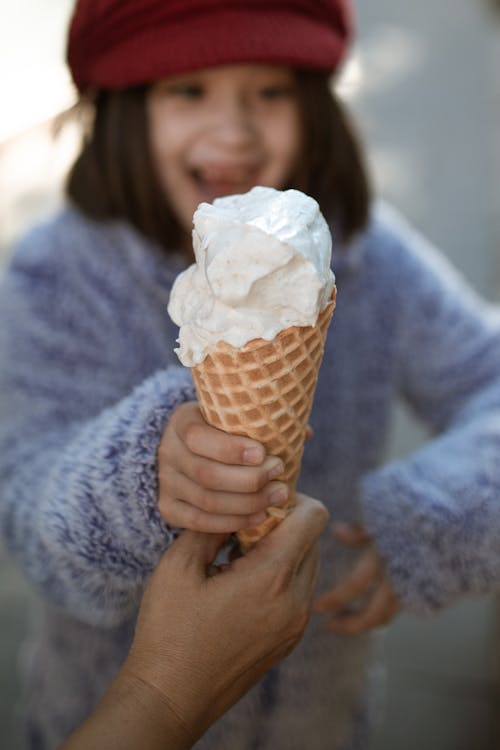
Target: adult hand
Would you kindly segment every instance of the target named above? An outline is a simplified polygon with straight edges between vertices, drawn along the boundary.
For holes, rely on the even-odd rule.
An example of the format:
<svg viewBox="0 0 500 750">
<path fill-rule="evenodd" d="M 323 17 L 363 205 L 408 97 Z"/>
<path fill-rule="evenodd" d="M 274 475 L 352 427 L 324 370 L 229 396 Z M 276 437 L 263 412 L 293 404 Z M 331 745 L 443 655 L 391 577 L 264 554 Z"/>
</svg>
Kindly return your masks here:
<svg viewBox="0 0 500 750">
<path fill-rule="evenodd" d="M 151 578 L 141 605 L 134 642 L 123 672 L 124 677 L 139 681 L 157 693 L 176 723 L 188 747 L 274 665 L 294 648 L 300 639 L 309 619 L 319 566 L 316 542 L 327 522 L 328 514 L 322 504 L 304 496 L 298 496 L 296 506 L 279 526 L 257 544 L 246 556 L 237 559 L 215 576 L 209 576 L 208 570 L 224 540 L 223 536 L 185 531 L 165 554 Z"/>
<path fill-rule="evenodd" d="M 365 549 L 351 572 L 333 588 L 325 593 L 315 602 L 314 608 L 317 613 L 331 613 L 332 617 L 328 623 L 328 628 L 335 633 L 343 635 L 354 635 L 389 623 L 401 608 L 400 602 L 387 575 L 384 563 L 371 538 L 362 526 L 338 523 L 333 526 L 333 533 L 342 542 L 352 546 L 359 546 Z M 363 598 L 362 605 L 358 604 L 361 597 Z"/>
<path fill-rule="evenodd" d="M 213 533 L 226 533 L 259 525 L 267 516 L 265 509 L 270 506 L 284 506 L 288 499 L 288 488 L 286 483 L 275 481 L 284 471 L 283 463 L 279 458 L 266 455 L 264 447 L 256 441 L 243 436 L 232 435 L 207 425 L 196 402 L 189 402 L 180 406 L 175 410 L 165 428 L 158 452 L 159 493 L 158 506 L 163 519 L 170 525 L 182 528 Z"/>
</svg>

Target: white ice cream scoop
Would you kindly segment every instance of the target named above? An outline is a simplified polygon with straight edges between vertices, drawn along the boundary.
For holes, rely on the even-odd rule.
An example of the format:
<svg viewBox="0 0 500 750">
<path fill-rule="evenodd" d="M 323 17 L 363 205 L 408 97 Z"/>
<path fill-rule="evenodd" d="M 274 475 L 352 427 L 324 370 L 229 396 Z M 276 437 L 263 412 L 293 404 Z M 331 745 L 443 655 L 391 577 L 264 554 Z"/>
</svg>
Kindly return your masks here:
<svg viewBox="0 0 500 750">
<path fill-rule="evenodd" d="M 240 348 L 255 337 L 271 340 L 282 330 L 290 326 L 310 326 L 316 324 L 318 316 L 330 299 L 335 279 L 330 267 L 331 253 L 331 234 L 317 203 L 314 199 L 297 190 L 278 191 L 268 187 L 255 187 L 247 193 L 216 199 L 213 204 L 201 203 L 194 214 L 193 244 L 196 262 L 178 276 L 171 291 L 168 312 L 175 323 L 180 326 L 178 356 L 184 365 L 191 367 L 202 362 L 207 352 L 222 341 Z"/>
</svg>

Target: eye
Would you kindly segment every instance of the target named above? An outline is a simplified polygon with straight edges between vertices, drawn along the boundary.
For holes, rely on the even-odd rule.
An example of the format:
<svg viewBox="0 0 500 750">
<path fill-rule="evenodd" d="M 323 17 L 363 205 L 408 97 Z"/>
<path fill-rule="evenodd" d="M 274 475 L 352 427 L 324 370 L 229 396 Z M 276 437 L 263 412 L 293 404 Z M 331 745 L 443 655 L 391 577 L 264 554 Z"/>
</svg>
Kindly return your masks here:
<svg viewBox="0 0 500 750">
<path fill-rule="evenodd" d="M 295 89 L 292 85 L 286 84 L 269 84 L 269 85 L 260 86 L 259 93 L 260 98 L 270 101 L 293 97 L 295 94 Z"/>
<path fill-rule="evenodd" d="M 201 83 L 194 81 L 179 81 L 173 82 L 164 81 L 157 88 L 157 92 L 163 95 L 188 99 L 189 100 L 193 100 L 201 98 L 204 93 L 204 88 Z"/>
<path fill-rule="evenodd" d="M 203 95 L 204 91 L 202 84 L 187 82 L 185 83 L 179 83 L 174 85 L 170 87 L 170 93 L 174 95 L 191 99 L 199 98 Z"/>
</svg>

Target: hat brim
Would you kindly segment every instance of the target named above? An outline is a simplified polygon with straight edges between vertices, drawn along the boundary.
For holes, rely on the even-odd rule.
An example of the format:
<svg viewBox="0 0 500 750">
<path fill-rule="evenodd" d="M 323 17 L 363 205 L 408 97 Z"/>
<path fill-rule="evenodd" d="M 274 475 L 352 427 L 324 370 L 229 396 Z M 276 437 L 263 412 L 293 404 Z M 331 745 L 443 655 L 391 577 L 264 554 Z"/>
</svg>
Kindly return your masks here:
<svg viewBox="0 0 500 750">
<path fill-rule="evenodd" d="M 284 12 L 278 9 L 252 11 L 251 7 L 234 10 L 225 8 L 211 13 L 209 32 L 205 14 L 198 14 L 186 21 L 171 22 L 164 28 L 161 24 L 123 36 L 97 53 L 99 46 L 97 38 L 92 54 L 84 55 L 84 49 L 73 50 L 73 60 L 68 56 L 73 72 L 80 71 L 75 81 L 80 90 L 88 87 L 121 88 L 150 83 L 165 77 L 211 67 L 242 63 L 263 63 L 333 72 L 345 54 L 346 38 L 329 26 L 301 13 Z M 94 36 L 100 36 L 97 28 Z"/>
</svg>

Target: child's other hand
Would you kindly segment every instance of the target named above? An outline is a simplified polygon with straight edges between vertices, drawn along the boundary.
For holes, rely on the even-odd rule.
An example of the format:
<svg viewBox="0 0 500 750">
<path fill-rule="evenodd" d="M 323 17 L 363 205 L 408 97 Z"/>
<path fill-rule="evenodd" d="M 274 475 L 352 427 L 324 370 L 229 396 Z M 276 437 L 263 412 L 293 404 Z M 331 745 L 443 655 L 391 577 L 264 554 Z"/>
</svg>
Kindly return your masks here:
<svg viewBox="0 0 500 750">
<path fill-rule="evenodd" d="M 365 529 L 361 526 L 339 523 L 334 525 L 333 533 L 341 541 L 352 546 L 361 546 L 366 547 L 351 572 L 331 590 L 325 593 L 315 602 L 314 608 L 317 613 L 332 613 L 332 618 L 328 623 L 328 629 L 340 635 L 349 635 L 358 634 L 386 624 L 393 619 L 402 606 L 386 573 L 384 564 L 374 544 Z M 361 605 L 357 600 L 363 596 Z"/>
<path fill-rule="evenodd" d="M 283 462 L 276 457 L 266 455 L 264 447 L 256 441 L 246 437 L 231 435 L 208 425 L 203 418 L 197 403 L 191 402 L 182 405 L 174 411 L 164 431 L 158 453 L 159 497 L 158 506 L 163 519 L 172 526 L 210 533 L 228 533 L 243 528 L 256 526 L 268 517 L 264 509 L 269 506 L 283 506 L 288 498 L 288 489 L 285 483 L 274 481 L 283 471 Z"/>
</svg>

